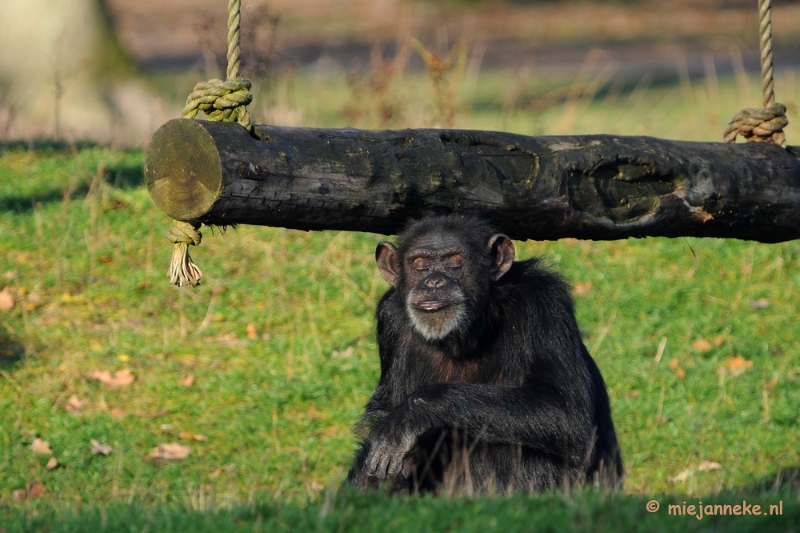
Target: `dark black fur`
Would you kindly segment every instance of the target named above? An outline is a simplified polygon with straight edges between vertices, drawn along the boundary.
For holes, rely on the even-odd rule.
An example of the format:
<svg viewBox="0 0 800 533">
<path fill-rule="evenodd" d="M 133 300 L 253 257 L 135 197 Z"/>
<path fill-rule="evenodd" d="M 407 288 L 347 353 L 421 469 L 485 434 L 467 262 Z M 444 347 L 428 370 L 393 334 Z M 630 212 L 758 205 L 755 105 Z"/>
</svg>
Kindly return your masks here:
<svg viewBox="0 0 800 533">
<path fill-rule="evenodd" d="M 443 491 L 450 494 L 536 492 L 550 488 L 575 486 L 597 478 L 604 486 L 617 487 L 622 483 L 623 469 L 603 379 L 583 343 L 574 314 L 569 286 L 557 275 L 544 269 L 537 258 L 514 263 L 494 284 L 489 281 L 493 260 L 487 245 L 495 230 L 477 219 L 452 216 L 427 219 L 411 224 L 400 238 L 398 250 L 401 260 L 418 242 L 433 233 L 454 235 L 465 246 L 470 270 L 459 282 L 470 297 L 467 322 L 440 340 L 427 340 L 412 327 L 405 298 L 411 287 L 404 267 L 395 286 L 382 297 L 377 310 L 377 335 L 381 365 L 381 377 L 360 424 L 364 438 L 347 478 L 361 488 L 376 487 L 384 480 L 391 489 L 410 491 Z"/>
</svg>

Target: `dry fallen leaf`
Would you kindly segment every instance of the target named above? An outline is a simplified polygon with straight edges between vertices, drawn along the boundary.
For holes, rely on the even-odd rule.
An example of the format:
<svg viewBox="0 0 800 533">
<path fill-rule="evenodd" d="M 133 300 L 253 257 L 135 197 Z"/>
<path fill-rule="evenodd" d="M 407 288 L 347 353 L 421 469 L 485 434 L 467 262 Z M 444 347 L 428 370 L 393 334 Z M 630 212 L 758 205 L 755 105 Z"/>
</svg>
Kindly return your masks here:
<svg viewBox="0 0 800 533">
<path fill-rule="evenodd" d="M 748 304 L 751 308 L 756 309 L 762 309 L 767 307 L 770 305 L 770 301 L 766 298 L 763 298 L 755 300 L 748 300 Z"/>
<path fill-rule="evenodd" d="M 129 385 L 135 381 L 136 377 L 129 369 L 122 369 L 111 375 L 110 371 L 102 371 L 96 370 L 89 373 L 88 377 L 99 381 L 104 384 L 111 387 L 120 387 Z"/>
<path fill-rule="evenodd" d="M 692 347 L 697 350 L 701 352 L 706 352 L 712 349 L 713 347 L 712 343 L 705 339 L 697 339 L 692 343 Z"/>
<path fill-rule="evenodd" d="M 190 447 L 176 443 L 166 443 L 164 444 L 160 444 L 151 451 L 147 458 L 153 459 L 174 460 L 181 460 L 187 458 L 190 454 Z"/>
<path fill-rule="evenodd" d="M 46 493 L 47 490 L 44 484 L 40 483 L 34 483 L 28 487 L 28 498 L 37 498 Z"/>
<path fill-rule="evenodd" d="M 79 399 L 77 396 L 73 395 L 67 400 L 67 402 L 65 406 L 67 411 L 74 414 L 79 412 L 90 402 L 83 400 Z"/>
<path fill-rule="evenodd" d="M 741 375 L 747 370 L 753 367 L 753 361 L 747 360 L 742 355 L 737 355 L 728 358 L 719 369 L 721 373 L 734 377 Z"/>
<path fill-rule="evenodd" d="M 12 495 L 13 501 L 22 501 L 26 499 L 30 499 L 37 498 L 41 496 L 47 492 L 46 488 L 44 484 L 40 483 L 34 483 L 29 485 L 27 489 L 21 489 L 13 491 Z"/>
<path fill-rule="evenodd" d="M 59 464 L 55 456 L 52 456 L 48 461 L 45 468 L 49 471 L 55 469 Z"/>
<path fill-rule="evenodd" d="M 124 410 L 118 407 L 115 407 L 110 409 L 110 415 L 115 419 L 120 419 L 125 418 L 126 414 Z"/>
<path fill-rule="evenodd" d="M 43 454 L 52 455 L 53 453 L 50 447 L 49 442 L 43 440 L 39 438 L 37 438 L 32 442 L 31 447 L 32 451 L 37 454 Z"/>
<path fill-rule="evenodd" d="M 251 323 L 246 326 L 246 330 L 248 339 L 255 339 L 258 337 L 257 332 L 255 326 Z"/>
<path fill-rule="evenodd" d="M 716 347 L 720 347 L 724 342 L 725 341 L 725 337 L 722 335 L 717 335 L 715 338 L 714 342 L 714 346 Z"/>
<path fill-rule="evenodd" d="M 0 293 L 0 310 L 4 311 L 8 311 L 12 309 L 15 305 L 15 301 L 9 287 L 5 287 Z"/>
<path fill-rule="evenodd" d="M 91 454 L 101 454 L 105 456 L 109 455 L 113 452 L 113 448 L 107 445 L 99 443 L 96 439 L 90 439 L 91 447 Z"/>
<path fill-rule="evenodd" d="M 194 434 L 187 432 L 180 432 L 179 436 L 181 439 L 195 441 L 206 441 L 209 439 L 205 435 L 199 434 Z"/>
<path fill-rule="evenodd" d="M 195 382 L 195 378 L 193 374 L 189 374 L 180 379 L 179 383 L 183 386 L 188 387 L 192 386 Z"/>
<path fill-rule="evenodd" d="M 228 333 L 226 334 L 221 334 L 216 337 L 217 341 L 224 346 L 229 347 L 242 347 L 247 345 L 249 341 L 239 339 L 235 333 Z"/>
<path fill-rule="evenodd" d="M 718 463 L 710 461 L 704 461 L 698 465 L 697 470 L 702 471 L 708 471 L 719 470 L 723 467 Z"/>
<path fill-rule="evenodd" d="M 690 476 L 694 474 L 694 470 L 693 466 L 683 470 L 679 473 L 674 476 L 670 476 L 666 479 L 671 482 L 679 482 L 687 480 Z"/>
<path fill-rule="evenodd" d="M 167 409 L 162 409 L 160 411 L 148 414 L 140 415 L 141 416 L 152 419 L 160 418 L 169 414 L 169 410 Z"/>
<path fill-rule="evenodd" d="M 215 479 L 223 473 L 229 473 L 233 472 L 235 468 L 235 464 L 229 464 L 224 466 L 216 468 L 210 475 L 210 479 Z"/>
<path fill-rule="evenodd" d="M 339 350 L 334 350 L 331 355 L 332 358 L 351 358 L 354 354 L 354 348 L 351 346 L 341 352 L 337 351 Z"/>
<path fill-rule="evenodd" d="M 703 461 L 696 467 L 689 467 L 674 476 L 668 477 L 668 481 L 677 482 L 685 481 L 697 471 L 708 471 L 719 470 L 723 467 L 719 463 L 708 461 Z"/>
<path fill-rule="evenodd" d="M 579 283 L 574 286 L 571 293 L 575 296 L 581 296 L 586 294 L 591 291 L 592 285 L 592 281 L 588 281 L 584 283 Z"/>
<path fill-rule="evenodd" d="M 673 358 L 668 364 L 668 368 L 670 368 L 674 373 L 679 380 L 684 379 L 686 375 L 686 371 L 680 366 L 680 362 L 677 358 Z"/>
</svg>

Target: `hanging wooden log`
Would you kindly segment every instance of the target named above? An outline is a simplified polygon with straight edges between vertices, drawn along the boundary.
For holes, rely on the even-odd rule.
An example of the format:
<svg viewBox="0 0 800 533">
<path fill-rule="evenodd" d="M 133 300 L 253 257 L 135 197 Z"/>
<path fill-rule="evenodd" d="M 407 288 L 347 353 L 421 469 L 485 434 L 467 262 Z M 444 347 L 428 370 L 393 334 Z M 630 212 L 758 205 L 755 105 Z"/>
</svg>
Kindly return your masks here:
<svg viewBox="0 0 800 533">
<path fill-rule="evenodd" d="M 480 215 L 514 239 L 551 240 L 567 237 L 601 240 L 651 236 L 729 237 L 773 243 L 800 238 L 800 149 L 760 143 L 732 144 L 669 141 L 655 138 L 602 135 L 558 137 L 532 137 L 498 132 L 421 129 L 377 131 L 254 126 L 252 136 L 238 124 L 179 119 L 168 122 L 155 133 L 145 158 L 145 174 L 148 188 L 157 206 L 174 219 L 214 225 L 255 224 L 306 230 L 334 229 L 393 234 L 401 230 L 408 219 L 436 213 L 468 213 Z"/>
</svg>

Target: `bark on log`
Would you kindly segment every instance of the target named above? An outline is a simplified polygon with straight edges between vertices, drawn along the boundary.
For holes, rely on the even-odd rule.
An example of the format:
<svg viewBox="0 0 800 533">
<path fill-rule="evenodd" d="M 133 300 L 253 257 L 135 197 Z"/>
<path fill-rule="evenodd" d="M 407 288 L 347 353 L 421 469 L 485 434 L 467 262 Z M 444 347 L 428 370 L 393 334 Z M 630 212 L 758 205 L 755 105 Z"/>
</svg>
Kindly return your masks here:
<svg viewBox="0 0 800 533">
<path fill-rule="evenodd" d="M 774 243 L 800 238 L 800 149 L 759 143 L 737 144 L 682 142 L 653 138 L 600 135 L 563 137 L 533 137 L 497 132 L 428 129 L 391 131 L 376 131 L 255 126 L 253 138 L 237 124 L 178 119 L 167 123 L 155 133 L 145 159 L 146 184 L 157 206 L 173 218 L 212 225 L 257 224 L 305 230 L 337 229 L 392 234 L 402 230 L 408 219 L 436 213 L 469 213 L 480 215 L 514 239 L 552 240 L 567 237 L 601 240 L 651 236 L 728 237 Z"/>
</svg>

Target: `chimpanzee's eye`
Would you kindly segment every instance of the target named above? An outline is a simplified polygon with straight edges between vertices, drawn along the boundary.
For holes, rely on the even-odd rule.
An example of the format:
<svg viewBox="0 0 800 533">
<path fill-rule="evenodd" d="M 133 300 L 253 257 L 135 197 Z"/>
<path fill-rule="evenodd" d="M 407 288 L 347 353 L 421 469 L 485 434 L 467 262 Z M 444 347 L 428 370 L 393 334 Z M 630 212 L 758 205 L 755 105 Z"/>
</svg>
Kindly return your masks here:
<svg viewBox="0 0 800 533">
<path fill-rule="evenodd" d="M 463 268 L 463 256 L 459 254 L 460 255 L 454 255 L 448 258 L 444 266 L 449 270 L 456 273 L 460 273 Z"/>
<path fill-rule="evenodd" d="M 420 258 L 413 259 L 412 263 L 412 267 L 417 271 L 421 272 L 429 270 L 430 267 L 429 262 L 426 258 Z"/>
</svg>

